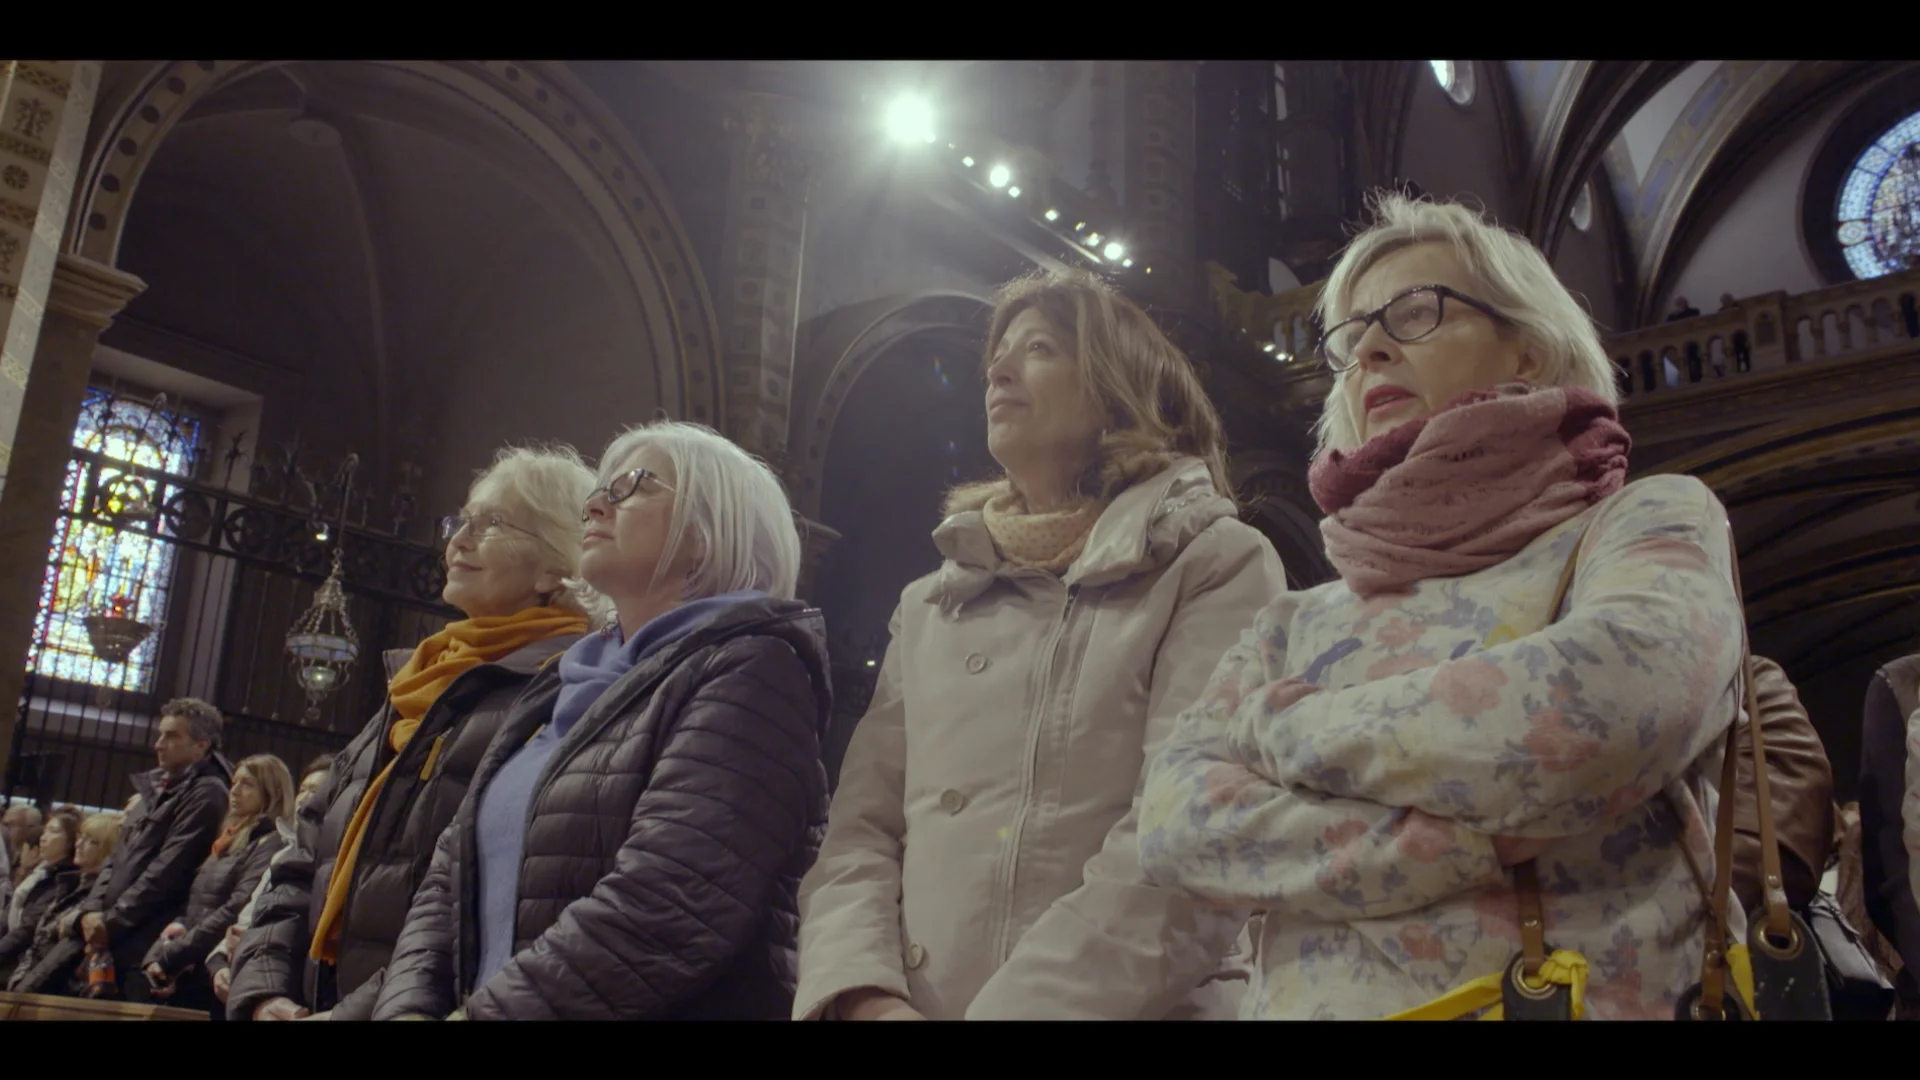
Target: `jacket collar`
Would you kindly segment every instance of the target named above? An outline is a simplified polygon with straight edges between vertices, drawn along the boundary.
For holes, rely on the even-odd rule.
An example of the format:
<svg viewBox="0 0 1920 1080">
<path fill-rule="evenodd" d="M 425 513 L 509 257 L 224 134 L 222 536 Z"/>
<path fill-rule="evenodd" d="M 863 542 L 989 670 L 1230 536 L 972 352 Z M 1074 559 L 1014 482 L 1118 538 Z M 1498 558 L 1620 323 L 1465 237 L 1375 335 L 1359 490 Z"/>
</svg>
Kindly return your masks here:
<svg viewBox="0 0 1920 1080">
<path fill-rule="evenodd" d="M 1064 585 L 1105 585 L 1162 567 L 1173 560 L 1188 542 L 1219 518 L 1234 515 L 1233 503 L 1214 489 L 1205 461 L 1183 456 L 1156 475 L 1121 492 L 1096 521 L 1081 555 L 1062 577 Z M 935 543 L 945 560 L 930 599 L 949 613 L 986 590 L 995 579 L 1027 571 L 1001 559 L 986 528 L 982 511 L 971 510 L 949 516 L 933 533 Z"/>
<path fill-rule="evenodd" d="M 164 771 L 158 767 L 134 775 L 133 782 L 145 805 L 168 798 L 176 791 L 184 789 L 195 779 L 201 776 L 212 776 L 230 785 L 232 781 L 234 765 L 218 752 L 209 753 L 191 768 L 169 788 L 162 789 L 166 775 Z"/>
</svg>

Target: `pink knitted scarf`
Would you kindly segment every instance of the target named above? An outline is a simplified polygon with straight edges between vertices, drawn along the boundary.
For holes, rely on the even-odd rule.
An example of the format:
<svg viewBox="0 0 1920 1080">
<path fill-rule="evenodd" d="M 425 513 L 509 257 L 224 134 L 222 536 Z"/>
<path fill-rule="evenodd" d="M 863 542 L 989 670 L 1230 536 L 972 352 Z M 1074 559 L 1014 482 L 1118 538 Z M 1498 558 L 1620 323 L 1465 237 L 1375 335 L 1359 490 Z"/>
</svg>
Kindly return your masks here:
<svg viewBox="0 0 1920 1080">
<path fill-rule="evenodd" d="M 1327 516 L 1321 526 L 1328 557 L 1353 593 L 1363 596 L 1401 590 L 1419 580 L 1468 574 L 1504 562 L 1544 532 L 1623 487 L 1631 442 L 1614 409 L 1591 391 L 1575 388 L 1542 389 L 1516 383 L 1466 393 L 1437 413 L 1375 437 L 1352 452 L 1329 451 L 1316 460 L 1308 473 L 1312 495 Z"/>
</svg>

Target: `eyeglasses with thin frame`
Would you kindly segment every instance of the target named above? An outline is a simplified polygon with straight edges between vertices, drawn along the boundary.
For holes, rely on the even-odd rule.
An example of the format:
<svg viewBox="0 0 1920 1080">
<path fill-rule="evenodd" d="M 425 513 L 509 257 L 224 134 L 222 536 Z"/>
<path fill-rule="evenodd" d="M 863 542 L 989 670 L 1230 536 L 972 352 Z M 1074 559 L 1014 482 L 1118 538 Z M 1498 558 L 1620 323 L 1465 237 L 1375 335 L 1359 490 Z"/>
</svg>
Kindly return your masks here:
<svg viewBox="0 0 1920 1080">
<path fill-rule="evenodd" d="M 1446 299 L 1456 300 L 1500 322 L 1510 322 L 1489 304 L 1442 285 L 1412 286 L 1373 311 L 1347 319 L 1331 327 L 1322 338 L 1320 352 L 1323 360 L 1334 372 L 1344 372 L 1356 364 L 1354 353 L 1370 324 L 1378 321 L 1389 338 L 1404 344 L 1420 340 L 1435 331 L 1444 321 Z"/>
<path fill-rule="evenodd" d="M 448 543 L 464 529 L 472 529 L 475 540 L 484 540 L 501 534 L 510 529 L 541 540 L 537 533 L 507 521 L 496 512 L 489 511 L 474 515 L 464 513 L 444 516 L 438 520 L 439 536 L 443 544 Z"/>
<path fill-rule="evenodd" d="M 588 495 L 588 502 L 596 495 L 604 495 L 609 506 L 617 505 L 633 495 L 643 483 L 650 484 L 666 491 L 674 491 L 673 486 L 667 483 L 657 474 L 646 468 L 634 468 L 611 479 L 607 484 L 593 490 Z M 586 516 L 583 512 L 583 521 Z"/>
</svg>

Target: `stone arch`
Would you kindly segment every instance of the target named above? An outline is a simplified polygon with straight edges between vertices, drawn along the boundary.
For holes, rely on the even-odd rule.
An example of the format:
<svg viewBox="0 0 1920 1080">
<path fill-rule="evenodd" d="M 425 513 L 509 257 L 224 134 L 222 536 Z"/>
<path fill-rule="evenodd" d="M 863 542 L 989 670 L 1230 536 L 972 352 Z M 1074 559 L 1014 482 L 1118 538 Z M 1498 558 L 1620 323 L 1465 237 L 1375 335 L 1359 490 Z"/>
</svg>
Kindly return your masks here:
<svg viewBox="0 0 1920 1080">
<path fill-rule="evenodd" d="M 364 61 L 403 71 L 492 114 L 554 164 L 584 199 L 616 253 L 655 356 L 663 358 L 663 397 L 682 417 L 714 425 L 725 412 L 716 314 L 690 241 L 656 171 L 602 103 L 560 64 L 536 61 Z M 111 113 L 96 119 L 62 250 L 113 266 L 139 180 L 173 127 L 200 101 L 222 87 L 281 61 L 161 61 L 144 74 Z"/>
<path fill-rule="evenodd" d="M 886 298 L 844 309 L 830 320 L 808 351 L 826 370 L 801 422 L 793 428 L 788 456 L 788 476 L 797 509 L 810 517 L 818 514 L 828 449 L 838 417 L 849 391 L 872 364 L 898 342 L 913 334 L 944 330 L 984 334 L 992 307 L 985 297 L 954 291 L 931 291 Z"/>
</svg>

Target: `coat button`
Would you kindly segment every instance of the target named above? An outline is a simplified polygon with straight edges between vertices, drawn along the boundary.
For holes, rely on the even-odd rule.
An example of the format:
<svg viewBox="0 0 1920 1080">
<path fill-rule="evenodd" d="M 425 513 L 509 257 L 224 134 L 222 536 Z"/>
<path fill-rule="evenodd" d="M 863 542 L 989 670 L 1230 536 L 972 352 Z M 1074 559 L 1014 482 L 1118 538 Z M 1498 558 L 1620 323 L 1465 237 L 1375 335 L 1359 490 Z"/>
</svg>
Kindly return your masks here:
<svg viewBox="0 0 1920 1080">
<path fill-rule="evenodd" d="M 949 789 L 941 793 L 940 804 L 944 810 L 951 814 L 957 814 L 966 804 L 966 797 L 957 790 Z"/>
<path fill-rule="evenodd" d="M 966 660 L 967 671 L 972 674 L 979 674 L 989 666 L 989 660 L 985 655 L 976 652 L 969 655 Z"/>
<path fill-rule="evenodd" d="M 926 958 L 926 951 L 919 943 L 909 945 L 906 958 L 906 965 L 909 970 L 917 970 L 924 965 Z"/>
</svg>

